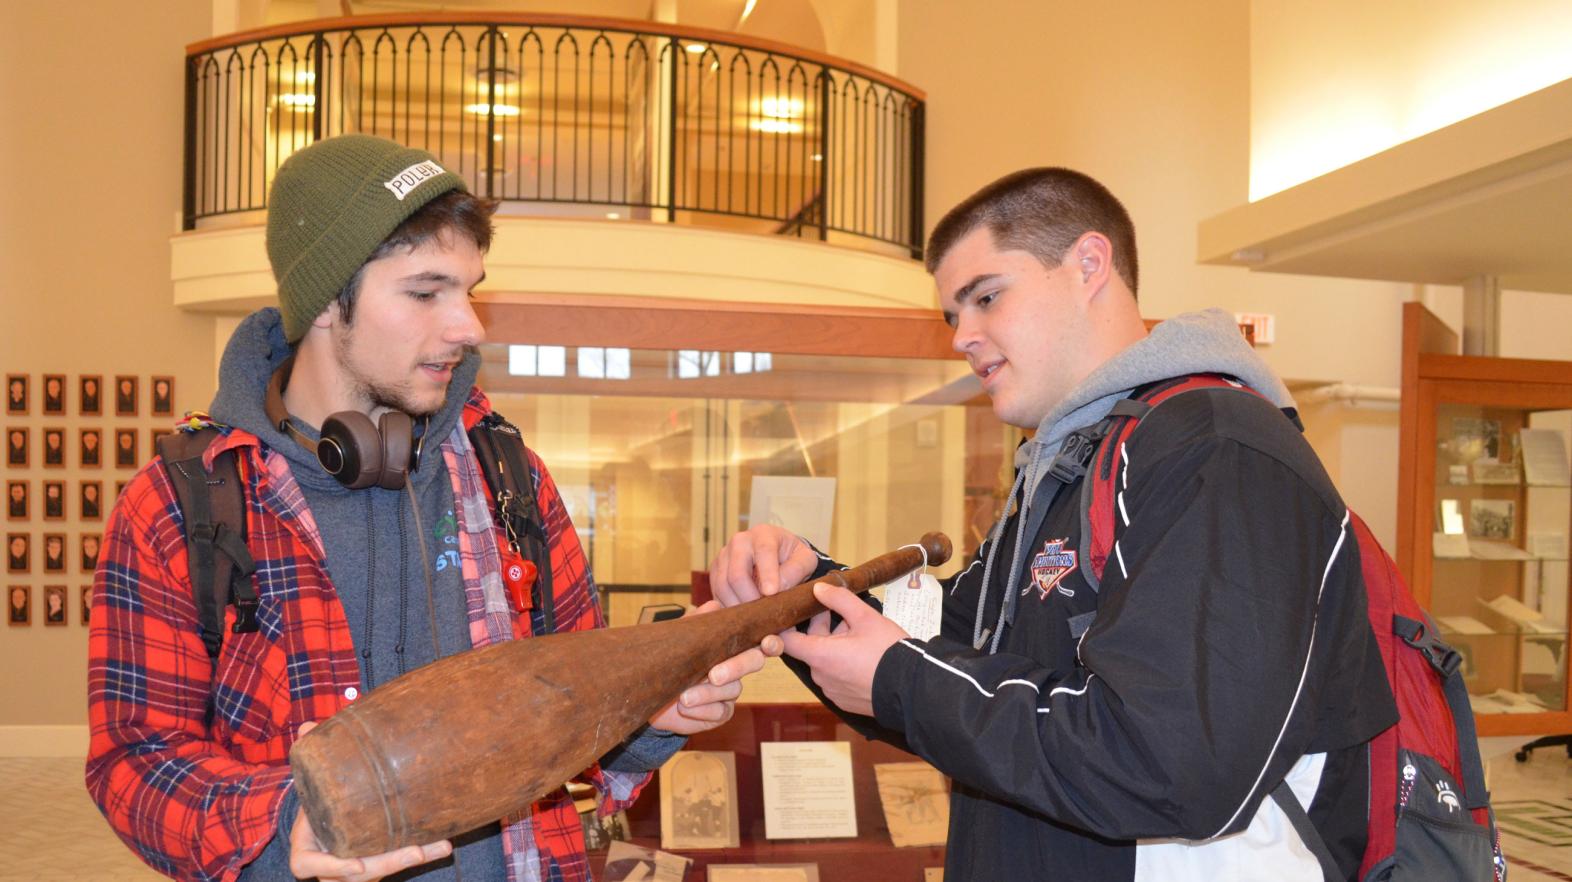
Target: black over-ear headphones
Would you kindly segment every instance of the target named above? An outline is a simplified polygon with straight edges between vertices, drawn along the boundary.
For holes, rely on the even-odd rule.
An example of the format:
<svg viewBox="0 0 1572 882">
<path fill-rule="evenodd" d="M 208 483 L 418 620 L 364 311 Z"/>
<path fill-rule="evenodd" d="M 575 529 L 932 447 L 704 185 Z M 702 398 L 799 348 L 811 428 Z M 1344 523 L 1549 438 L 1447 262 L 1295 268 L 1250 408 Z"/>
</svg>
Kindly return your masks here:
<svg viewBox="0 0 1572 882">
<path fill-rule="evenodd" d="M 283 400 L 283 391 L 288 383 L 293 364 L 293 355 L 276 369 L 268 383 L 263 407 L 269 420 L 279 431 L 291 435 L 303 446 L 314 451 L 323 468 L 349 489 L 362 489 L 376 486 L 397 491 L 405 486 L 407 474 L 417 466 L 425 432 L 418 441 L 414 438 L 413 421 L 409 415 L 397 410 L 388 410 L 373 424 L 370 417 L 358 411 L 343 411 L 332 414 L 322 424 L 319 441 L 314 441 L 294 426 Z"/>
</svg>

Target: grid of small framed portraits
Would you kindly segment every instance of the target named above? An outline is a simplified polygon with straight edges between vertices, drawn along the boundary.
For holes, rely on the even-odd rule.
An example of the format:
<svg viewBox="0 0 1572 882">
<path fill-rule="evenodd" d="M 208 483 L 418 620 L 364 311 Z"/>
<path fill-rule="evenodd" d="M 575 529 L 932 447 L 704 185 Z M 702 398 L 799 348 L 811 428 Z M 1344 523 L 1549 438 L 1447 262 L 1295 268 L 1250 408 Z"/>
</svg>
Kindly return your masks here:
<svg viewBox="0 0 1572 882">
<path fill-rule="evenodd" d="M 171 431 L 175 415 L 175 378 L 165 375 L 6 373 L 4 421 L 4 572 L 8 624 L 12 626 L 88 624 L 93 580 L 102 540 L 102 526 L 116 500 L 133 475 L 155 451 L 158 437 Z"/>
</svg>

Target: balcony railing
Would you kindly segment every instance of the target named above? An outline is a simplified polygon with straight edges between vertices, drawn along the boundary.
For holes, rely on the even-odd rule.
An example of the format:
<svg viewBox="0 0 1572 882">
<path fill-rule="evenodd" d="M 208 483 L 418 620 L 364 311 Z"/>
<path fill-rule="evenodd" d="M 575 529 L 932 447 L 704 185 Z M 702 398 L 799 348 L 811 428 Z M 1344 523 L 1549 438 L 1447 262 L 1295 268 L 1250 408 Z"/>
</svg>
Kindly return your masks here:
<svg viewBox="0 0 1572 882">
<path fill-rule="evenodd" d="M 346 132 L 374 133 L 429 150 L 478 192 L 504 201 L 504 212 L 640 218 L 827 239 L 871 241 L 921 256 L 924 103 L 922 93 L 898 80 L 859 65 L 734 34 L 646 22 L 561 16 L 444 13 L 437 15 L 382 15 L 317 21 L 254 31 L 192 45 L 187 49 L 184 222 L 187 229 L 219 216 L 265 209 L 269 183 L 282 160 L 314 140 Z"/>
</svg>

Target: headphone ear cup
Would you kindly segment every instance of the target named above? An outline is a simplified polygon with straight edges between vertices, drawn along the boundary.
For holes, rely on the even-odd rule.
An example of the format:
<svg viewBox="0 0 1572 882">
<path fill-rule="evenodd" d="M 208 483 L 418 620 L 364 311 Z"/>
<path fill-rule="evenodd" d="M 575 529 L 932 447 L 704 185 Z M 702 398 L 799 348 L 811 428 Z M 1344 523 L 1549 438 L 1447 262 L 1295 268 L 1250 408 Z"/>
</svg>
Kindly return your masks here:
<svg viewBox="0 0 1572 882">
<path fill-rule="evenodd" d="M 317 450 L 318 459 L 326 470 L 340 482 L 351 489 L 363 489 L 376 485 L 383 469 L 383 445 L 377 429 L 366 415 L 356 411 L 344 411 L 328 417 L 323 424 Z"/>
<path fill-rule="evenodd" d="M 384 489 L 396 490 L 404 488 L 411 462 L 411 454 L 413 443 L 413 421 L 407 414 L 397 410 L 389 410 L 379 418 L 382 464 L 375 482 Z"/>
</svg>

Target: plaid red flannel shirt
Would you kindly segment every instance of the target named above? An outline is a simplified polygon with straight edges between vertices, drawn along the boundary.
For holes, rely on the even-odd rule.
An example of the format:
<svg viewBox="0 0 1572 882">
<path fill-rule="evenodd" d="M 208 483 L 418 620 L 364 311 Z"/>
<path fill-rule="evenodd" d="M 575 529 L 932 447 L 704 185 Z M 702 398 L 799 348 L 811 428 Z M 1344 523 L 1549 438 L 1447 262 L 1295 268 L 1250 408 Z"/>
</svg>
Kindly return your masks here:
<svg viewBox="0 0 1572 882">
<path fill-rule="evenodd" d="M 95 580 L 89 644 L 89 712 L 91 739 L 86 769 L 87 788 L 118 835 L 152 868 L 181 880 L 233 880 L 275 835 L 281 803 L 292 784 L 287 756 L 302 723 L 325 719 L 347 704 L 361 679 L 344 610 L 329 580 L 314 521 L 281 455 L 265 450 L 254 435 L 231 429 L 206 450 L 207 466 L 221 449 L 235 449 L 246 496 L 248 546 L 257 564 L 260 630 L 249 634 L 227 634 L 216 672 L 203 644 L 189 577 L 182 518 L 162 462 L 155 458 L 129 482 L 107 525 Z M 503 839 L 511 879 L 589 880 L 582 829 L 572 800 L 562 789 L 504 822 Z M 604 626 L 582 549 L 554 483 L 540 460 L 530 452 L 551 557 L 557 631 L 585 630 Z M 454 482 L 473 641 L 498 640 L 495 596 L 483 604 L 480 574 L 495 574 L 495 547 L 505 540 L 495 528 L 479 544 L 462 529 L 467 500 L 473 518 L 485 505 L 459 495 L 479 481 L 473 455 L 458 449 L 456 437 L 442 444 Z M 582 776 L 602 794 L 601 812 L 614 812 L 632 803 L 649 776 L 604 772 L 596 766 Z M 491 409 L 477 388 L 464 406 L 465 430 Z"/>
</svg>

